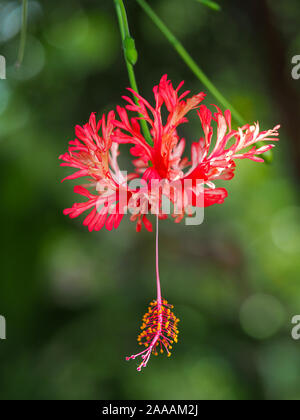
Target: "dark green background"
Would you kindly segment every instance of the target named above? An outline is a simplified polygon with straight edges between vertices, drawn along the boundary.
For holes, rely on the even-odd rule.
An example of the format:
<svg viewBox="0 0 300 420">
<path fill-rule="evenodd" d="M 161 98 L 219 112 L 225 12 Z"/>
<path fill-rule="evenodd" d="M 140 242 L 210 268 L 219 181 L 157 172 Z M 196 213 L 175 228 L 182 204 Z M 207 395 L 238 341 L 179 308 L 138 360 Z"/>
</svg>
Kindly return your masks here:
<svg viewBox="0 0 300 420">
<path fill-rule="evenodd" d="M 226 184 L 229 196 L 223 205 L 206 209 L 204 225 L 193 227 L 164 222 L 160 226 L 161 275 L 163 294 L 175 307 L 175 313 L 181 319 L 179 342 L 170 358 L 153 358 L 143 373 L 136 373 L 136 362 L 125 363 L 125 356 L 135 352 L 140 320 L 149 301 L 155 296 L 154 237 L 148 232 L 136 233 L 134 225 L 126 218 L 116 232 L 89 233 L 82 225 L 82 220 L 69 220 L 61 211 L 75 201 L 71 183 L 59 184 L 69 170 L 59 167 L 58 155 L 66 151 L 68 140 L 74 137 L 74 125 L 85 123 L 92 111 L 104 112 L 120 103 L 128 83 L 112 0 L 30 2 L 29 32 L 24 63 L 20 70 L 14 69 L 19 40 L 20 1 L 0 1 L 0 51 L 7 59 L 7 81 L 0 80 L 1 254 L 0 313 L 7 318 L 7 341 L 0 341 L 0 399 L 300 399 L 300 343 L 291 339 L 291 317 L 300 313 L 300 235 L 299 202 L 300 155 L 299 104 L 300 82 L 291 79 L 292 57 L 300 52 L 300 10 L 298 1 L 221 0 L 222 12 L 217 13 L 192 0 L 149 0 L 153 7 L 179 38 L 216 85 L 249 122 L 258 121 L 265 130 L 281 122 L 281 141 L 275 151 L 272 166 L 241 160 L 234 179 Z M 134 0 L 127 0 L 131 30 L 139 52 L 136 74 L 141 93 L 151 100 L 153 87 L 166 72 L 176 85 L 184 78 L 187 88 L 196 93 L 205 89 L 184 64 Z M 201 135 L 199 123 L 193 117 L 190 125 L 183 128 L 189 145 Z M 208 95 L 205 104 L 215 103 L 215 99 Z"/>
</svg>

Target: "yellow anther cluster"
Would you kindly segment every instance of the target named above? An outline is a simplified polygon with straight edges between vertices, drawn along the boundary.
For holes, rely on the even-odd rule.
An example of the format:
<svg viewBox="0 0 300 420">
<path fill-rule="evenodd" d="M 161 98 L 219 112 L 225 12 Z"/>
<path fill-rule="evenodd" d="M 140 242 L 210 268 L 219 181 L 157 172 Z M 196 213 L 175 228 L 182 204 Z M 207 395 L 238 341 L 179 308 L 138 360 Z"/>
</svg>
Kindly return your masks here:
<svg viewBox="0 0 300 420">
<path fill-rule="evenodd" d="M 138 343 L 147 347 L 152 346 L 152 353 L 158 356 L 158 352 L 163 353 L 166 349 L 168 357 L 171 355 L 172 344 L 178 342 L 178 334 L 179 332 L 177 326 L 179 320 L 172 312 L 173 305 L 168 304 L 167 300 L 162 299 L 161 304 L 155 300 L 151 302 L 145 315 L 143 316 L 141 328 L 142 332 L 138 335 Z"/>
</svg>

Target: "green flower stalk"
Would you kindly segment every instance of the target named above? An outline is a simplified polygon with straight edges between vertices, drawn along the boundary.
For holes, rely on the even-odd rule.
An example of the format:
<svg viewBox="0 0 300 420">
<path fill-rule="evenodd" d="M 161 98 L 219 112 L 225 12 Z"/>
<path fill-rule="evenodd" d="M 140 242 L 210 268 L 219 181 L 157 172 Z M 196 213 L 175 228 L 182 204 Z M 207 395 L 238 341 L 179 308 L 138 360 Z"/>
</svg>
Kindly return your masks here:
<svg viewBox="0 0 300 420">
<path fill-rule="evenodd" d="M 26 41 L 27 25 L 28 6 L 28 2 L 27 0 L 23 0 L 22 15 L 22 19 L 21 32 L 19 49 L 17 62 L 15 66 L 20 67 L 22 63 L 24 58 Z"/>
<path fill-rule="evenodd" d="M 124 55 L 131 87 L 134 91 L 138 93 L 138 88 L 137 84 L 134 70 L 134 66 L 137 62 L 138 58 L 138 54 L 135 45 L 135 40 L 131 37 L 129 27 L 126 11 L 123 0 L 114 0 L 117 15 L 119 24 L 122 42 L 123 47 L 124 51 Z M 145 120 L 141 118 L 140 122 L 141 126 L 144 136 L 149 144 L 152 145 L 153 143 L 149 129 Z M 135 99 L 136 104 L 138 104 L 138 98 Z"/>
</svg>

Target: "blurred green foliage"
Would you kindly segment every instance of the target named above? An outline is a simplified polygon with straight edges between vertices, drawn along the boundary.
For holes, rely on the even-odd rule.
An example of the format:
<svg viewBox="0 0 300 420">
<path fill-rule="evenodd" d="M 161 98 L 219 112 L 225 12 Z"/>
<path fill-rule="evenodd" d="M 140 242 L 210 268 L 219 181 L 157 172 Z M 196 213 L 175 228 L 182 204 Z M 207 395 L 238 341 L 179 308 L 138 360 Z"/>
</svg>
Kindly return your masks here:
<svg viewBox="0 0 300 420">
<path fill-rule="evenodd" d="M 58 155 L 64 152 L 77 124 L 84 124 L 92 111 L 104 112 L 120 103 L 128 83 L 113 4 L 108 0 L 49 2 L 29 1 L 28 37 L 23 65 L 18 71 L 15 67 L 19 40 L 21 5 L 18 1 L 0 1 L 0 53 L 7 58 L 7 81 L 0 80 L 0 140 L 2 221 L 0 301 L 0 313 L 7 319 L 7 341 L 0 341 L 0 399 L 300 399 L 300 343 L 291 339 L 291 317 L 300 313 L 300 233 L 298 180 L 292 171 L 294 155 L 290 153 L 291 140 L 283 125 L 280 143 L 274 152 L 274 163 L 270 166 L 241 161 L 234 179 L 221 185 L 228 187 L 229 195 L 224 205 L 206 209 L 204 225 L 189 227 L 168 221 L 161 223 L 160 255 L 163 294 L 175 307 L 175 314 L 180 317 L 180 338 L 171 358 L 153 358 L 144 372 L 137 374 L 134 362 L 126 363 L 125 356 L 134 353 L 140 320 L 148 303 L 154 296 L 154 237 L 148 233 L 137 234 L 132 223 L 125 218 L 117 232 L 88 233 L 79 220 L 70 220 L 62 215 L 63 208 L 71 206 L 75 199 L 70 183 L 59 184 L 67 170 L 59 167 Z M 250 2 L 221 1 L 222 11 L 217 14 L 197 2 L 177 0 L 154 0 L 150 3 L 179 37 L 212 80 L 248 121 L 259 120 L 264 129 L 284 121 L 268 82 L 267 58 L 254 21 L 249 16 Z M 151 22 L 132 0 L 127 2 L 130 24 L 139 54 L 136 72 L 141 93 L 151 99 L 153 85 L 167 72 L 175 84 L 184 79 L 189 90 L 198 91 L 203 89 Z M 297 0 L 286 2 L 268 2 L 274 22 L 286 44 L 287 68 L 292 55 L 300 54 L 299 7 Z M 189 144 L 200 136 L 199 122 L 193 117 L 183 131 Z M 299 99 L 300 82 L 295 81 L 293 86 Z M 209 94 L 206 103 L 213 103 Z"/>
</svg>

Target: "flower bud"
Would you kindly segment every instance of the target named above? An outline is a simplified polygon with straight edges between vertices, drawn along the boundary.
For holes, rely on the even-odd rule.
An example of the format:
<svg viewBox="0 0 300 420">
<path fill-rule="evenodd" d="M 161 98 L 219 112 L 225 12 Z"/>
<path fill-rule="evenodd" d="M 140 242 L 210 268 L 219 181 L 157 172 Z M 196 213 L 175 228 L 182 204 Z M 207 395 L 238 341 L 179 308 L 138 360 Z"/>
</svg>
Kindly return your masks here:
<svg viewBox="0 0 300 420">
<path fill-rule="evenodd" d="M 125 52 L 126 59 L 128 60 L 131 65 L 135 65 L 138 59 L 138 54 L 135 46 L 135 42 L 133 38 L 131 37 L 127 37 L 124 42 Z"/>
</svg>

